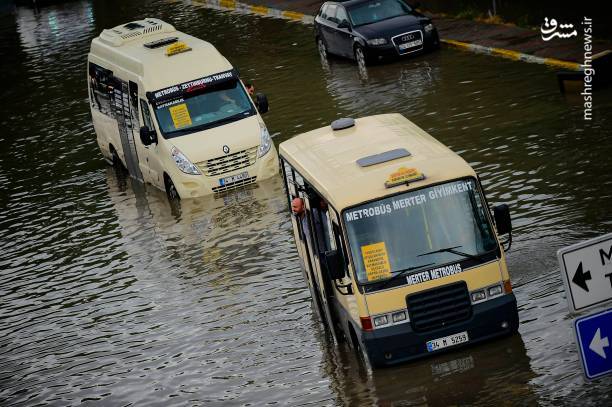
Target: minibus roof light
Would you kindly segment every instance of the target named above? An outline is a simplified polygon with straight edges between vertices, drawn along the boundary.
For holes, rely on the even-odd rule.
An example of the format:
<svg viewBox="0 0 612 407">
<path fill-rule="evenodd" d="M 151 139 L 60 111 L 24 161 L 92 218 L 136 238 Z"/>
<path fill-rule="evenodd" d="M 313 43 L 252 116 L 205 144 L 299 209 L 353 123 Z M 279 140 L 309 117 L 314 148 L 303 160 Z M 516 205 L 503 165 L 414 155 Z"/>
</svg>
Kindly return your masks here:
<svg viewBox="0 0 612 407">
<path fill-rule="evenodd" d="M 361 167 L 366 167 L 374 165 L 391 161 L 397 159 L 405 157 L 411 156 L 411 153 L 407 150 L 403 148 L 398 148 L 381 153 L 364 157 L 357 160 L 357 164 Z"/>
<path fill-rule="evenodd" d="M 341 118 L 336 120 L 331 123 L 331 127 L 334 131 L 346 129 L 354 126 L 356 121 L 352 118 Z"/>
</svg>

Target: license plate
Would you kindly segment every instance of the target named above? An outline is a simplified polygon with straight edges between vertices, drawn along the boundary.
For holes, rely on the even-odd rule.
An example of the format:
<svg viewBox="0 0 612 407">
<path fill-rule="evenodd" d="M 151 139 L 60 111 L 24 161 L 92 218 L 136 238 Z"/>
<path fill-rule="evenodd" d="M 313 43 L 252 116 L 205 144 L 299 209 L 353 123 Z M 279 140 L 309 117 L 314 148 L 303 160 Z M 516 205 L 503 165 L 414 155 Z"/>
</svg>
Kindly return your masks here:
<svg viewBox="0 0 612 407">
<path fill-rule="evenodd" d="M 445 348 L 457 345 L 463 343 L 468 343 L 469 339 L 467 331 L 466 331 L 436 339 L 427 342 L 427 348 L 428 352 L 433 352 Z"/>
<path fill-rule="evenodd" d="M 415 47 L 420 46 L 422 46 L 423 42 L 422 40 L 416 40 L 410 42 L 399 44 L 399 50 L 404 50 Z"/>
<path fill-rule="evenodd" d="M 231 176 L 219 179 L 219 186 L 223 186 L 247 179 L 249 178 L 249 175 L 247 171 Z"/>
</svg>

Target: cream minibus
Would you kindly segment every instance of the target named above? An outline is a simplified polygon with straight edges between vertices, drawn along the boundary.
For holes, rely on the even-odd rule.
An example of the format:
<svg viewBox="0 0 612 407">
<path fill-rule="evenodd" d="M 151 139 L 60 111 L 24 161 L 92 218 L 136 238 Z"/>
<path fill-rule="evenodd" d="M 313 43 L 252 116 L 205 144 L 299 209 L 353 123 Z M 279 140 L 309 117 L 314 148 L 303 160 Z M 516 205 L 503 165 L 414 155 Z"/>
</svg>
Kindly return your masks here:
<svg viewBox="0 0 612 407">
<path fill-rule="evenodd" d="M 373 366 L 390 365 L 516 332 L 518 328 L 518 313 L 504 254 L 511 242 L 511 222 L 507 204 L 494 207 L 492 216 L 477 174 L 463 159 L 400 114 L 387 114 L 356 119 L 339 119 L 330 126 L 304 133 L 280 144 L 279 151 L 286 189 L 293 213 L 292 220 L 297 248 L 316 309 L 335 340 L 346 339 Z M 502 243 L 497 235 L 509 235 Z"/>
<path fill-rule="evenodd" d="M 126 168 L 131 176 L 166 191 L 170 198 L 188 198 L 222 192 L 270 177 L 278 173 L 278 158 L 276 150 L 260 114 L 269 110 L 266 95 L 258 94 L 254 103 L 241 81 L 237 70 L 209 43 L 178 31 L 171 25 L 157 19 L 147 18 L 105 30 L 92 41 L 88 61 L 88 87 L 92 118 L 100 149 L 107 160 Z"/>
</svg>

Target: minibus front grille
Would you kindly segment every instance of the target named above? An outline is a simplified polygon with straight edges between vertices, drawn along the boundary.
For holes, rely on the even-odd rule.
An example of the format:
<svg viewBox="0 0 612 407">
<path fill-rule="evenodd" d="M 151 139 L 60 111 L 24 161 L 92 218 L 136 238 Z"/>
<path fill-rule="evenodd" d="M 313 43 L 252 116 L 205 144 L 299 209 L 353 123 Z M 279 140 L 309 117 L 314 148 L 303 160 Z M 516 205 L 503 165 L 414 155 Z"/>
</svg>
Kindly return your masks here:
<svg viewBox="0 0 612 407">
<path fill-rule="evenodd" d="M 462 321 L 469 319 L 472 314 L 472 310 L 470 298 L 466 283 L 463 281 L 451 284 L 420 292 L 407 296 L 406 301 L 410 319 L 413 330 L 418 332 L 422 332 L 440 328 Z"/>
<path fill-rule="evenodd" d="M 238 170 L 254 164 L 257 157 L 258 146 L 256 146 L 251 148 L 200 162 L 195 165 L 207 176 L 214 176 Z"/>
<path fill-rule="evenodd" d="M 232 183 L 228 183 L 222 186 L 214 187 L 212 189 L 215 194 L 219 194 L 238 188 L 255 183 L 257 178 L 258 177 L 255 176 L 248 178 L 238 181 Z"/>
</svg>

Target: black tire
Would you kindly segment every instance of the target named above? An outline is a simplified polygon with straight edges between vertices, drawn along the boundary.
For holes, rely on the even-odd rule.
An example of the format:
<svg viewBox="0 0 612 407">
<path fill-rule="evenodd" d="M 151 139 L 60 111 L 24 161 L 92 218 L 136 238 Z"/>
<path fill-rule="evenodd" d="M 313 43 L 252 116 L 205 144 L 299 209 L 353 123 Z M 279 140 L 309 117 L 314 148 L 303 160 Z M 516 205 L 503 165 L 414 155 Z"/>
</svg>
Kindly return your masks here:
<svg viewBox="0 0 612 407">
<path fill-rule="evenodd" d="M 165 176 L 165 183 L 166 191 L 168 198 L 171 202 L 178 201 L 180 200 L 180 196 L 174 184 L 170 178 L 169 176 Z"/>
<path fill-rule="evenodd" d="M 327 47 L 324 41 L 321 37 L 317 37 L 317 47 L 319 54 L 321 58 L 327 59 L 328 56 Z"/>
<path fill-rule="evenodd" d="M 118 155 L 117 151 L 116 151 L 112 145 L 110 146 L 111 158 L 112 166 L 116 169 L 122 171 L 126 171 L 126 169 Z"/>
<path fill-rule="evenodd" d="M 364 69 L 367 65 L 367 61 L 368 63 L 364 49 L 361 45 L 357 44 L 354 48 L 354 56 L 355 60 L 360 68 L 363 67 Z"/>
<path fill-rule="evenodd" d="M 359 361 L 363 364 L 364 368 L 371 369 L 372 367 L 369 357 L 366 351 L 362 346 L 357 337 L 352 327 L 349 328 L 350 334 L 350 345 Z"/>
</svg>

